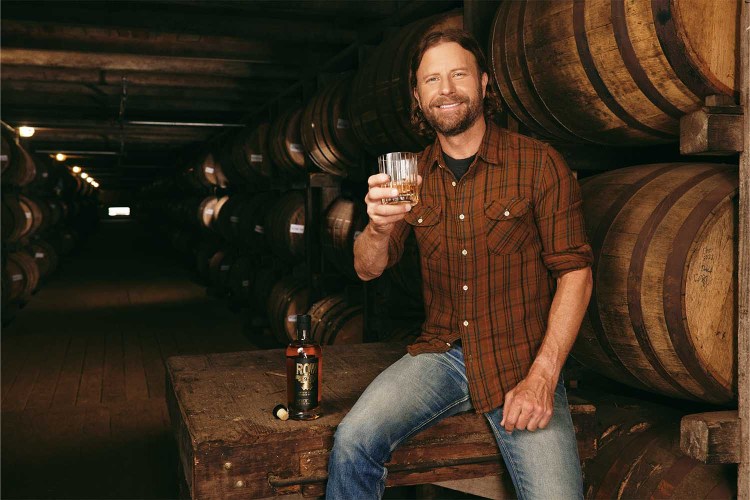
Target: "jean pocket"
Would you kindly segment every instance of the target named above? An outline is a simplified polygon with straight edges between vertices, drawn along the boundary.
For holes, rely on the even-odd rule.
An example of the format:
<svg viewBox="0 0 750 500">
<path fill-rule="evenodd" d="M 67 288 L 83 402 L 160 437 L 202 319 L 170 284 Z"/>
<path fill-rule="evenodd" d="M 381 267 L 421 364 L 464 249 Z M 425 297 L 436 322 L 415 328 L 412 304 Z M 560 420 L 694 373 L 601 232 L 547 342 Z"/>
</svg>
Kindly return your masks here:
<svg viewBox="0 0 750 500">
<path fill-rule="evenodd" d="M 411 211 L 406 214 L 405 221 L 412 226 L 419 246 L 420 255 L 427 259 L 433 258 L 439 254 L 438 250 L 441 247 L 442 241 L 440 230 L 441 224 L 441 209 L 437 206 L 427 206 L 418 204 L 413 207 Z"/>
<path fill-rule="evenodd" d="M 487 227 L 487 246 L 491 253 L 502 255 L 516 253 L 523 249 L 532 234 L 529 218 L 530 214 L 530 203 L 528 199 L 521 197 L 505 198 L 495 200 L 485 205 L 485 212 Z"/>
</svg>

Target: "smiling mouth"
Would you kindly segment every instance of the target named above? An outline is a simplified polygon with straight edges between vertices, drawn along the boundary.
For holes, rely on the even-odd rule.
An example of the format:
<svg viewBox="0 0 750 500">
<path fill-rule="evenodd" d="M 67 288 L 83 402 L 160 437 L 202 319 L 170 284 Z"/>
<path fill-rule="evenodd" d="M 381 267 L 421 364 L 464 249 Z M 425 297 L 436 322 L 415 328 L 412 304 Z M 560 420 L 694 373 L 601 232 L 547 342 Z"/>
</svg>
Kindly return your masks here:
<svg viewBox="0 0 750 500">
<path fill-rule="evenodd" d="M 457 103 L 443 104 L 438 106 L 439 109 L 451 109 L 456 107 L 460 105 L 462 103 L 460 102 L 455 102 Z"/>
</svg>

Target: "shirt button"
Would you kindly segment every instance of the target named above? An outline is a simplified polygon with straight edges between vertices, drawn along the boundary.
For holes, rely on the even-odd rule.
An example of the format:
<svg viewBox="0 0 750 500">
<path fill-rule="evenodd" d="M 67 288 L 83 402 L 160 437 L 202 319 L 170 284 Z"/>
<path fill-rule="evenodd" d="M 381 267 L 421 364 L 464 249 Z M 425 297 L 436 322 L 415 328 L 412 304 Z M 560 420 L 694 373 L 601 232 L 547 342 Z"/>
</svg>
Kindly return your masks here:
<svg viewBox="0 0 750 500">
<path fill-rule="evenodd" d="M 451 343 L 450 342 L 446 342 L 446 345 L 449 347 L 451 347 Z"/>
<path fill-rule="evenodd" d="M 421 224 L 423 221 L 423 220 L 424 219 L 420 218 L 416 221 Z"/>
<path fill-rule="evenodd" d="M 504 217 L 505 215 L 506 217 L 510 215 L 510 213 L 507 209 L 504 213 Z"/>
<path fill-rule="evenodd" d="M 464 291 L 467 291 L 468 289 L 468 285 L 463 285 L 463 287 L 462 287 Z"/>
<path fill-rule="evenodd" d="M 466 256 L 468 253 L 469 252 L 465 249 L 462 250 L 462 255 Z"/>
<path fill-rule="evenodd" d="M 451 184 L 454 188 L 456 186 L 456 182 L 454 180 L 453 182 L 452 180 Z"/>
<path fill-rule="evenodd" d="M 465 215 L 464 214 L 460 214 L 459 217 L 460 220 L 464 220 L 465 219 Z"/>
<path fill-rule="evenodd" d="M 470 325 L 469 324 L 469 323 L 466 319 L 464 322 L 463 320 L 463 325 L 466 326 Z"/>
</svg>

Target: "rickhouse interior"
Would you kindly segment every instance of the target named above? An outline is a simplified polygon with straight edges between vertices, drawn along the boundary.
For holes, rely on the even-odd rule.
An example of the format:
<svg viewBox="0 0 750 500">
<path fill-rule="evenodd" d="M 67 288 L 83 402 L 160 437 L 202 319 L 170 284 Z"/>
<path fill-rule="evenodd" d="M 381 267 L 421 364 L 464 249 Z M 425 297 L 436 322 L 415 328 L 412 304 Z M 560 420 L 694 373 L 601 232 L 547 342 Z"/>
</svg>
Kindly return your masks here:
<svg viewBox="0 0 750 500">
<path fill-rule="evenodd" d="M 559 151 L 580 184 L 585 231 L 593 253 L 593 292 L 563 373 L 582 471 L 584 498 L 750 499 L 750 121 L 748 117 L 750 5 L 747 0 L 4 0 L 0 5 L 0 118 L 2 122 L 2 307 L 1 498 L 311 498 L 324 496 L 335 429 L 370 382 L 427 329 L 421 245 L 410 235 L 400 261 L 376 279 L 363 282 L 354 270 L 354 243 L 368 225 L 367 178 L 378 172 L 378 156 L 390 152 L 421 152 L 433 142 L 411 124 L 410 61 L 421 38 L 434 31 L 457 28 L 472 33 L 487 57 L 489 84 L 500 97 L 501 111 L 493 120 L 506 130 L 542 141 Z M 514 498 L 518 497 L 490 426 L 481 414 L 464 411 L 410 437 L 389 456 L 385 498 Z M 285 347 L 296 340 L 300 315 L 310 315 L 309 340 L 322 347 L 319 419 L 287 420 L 278 405 L 289 406 Z"/>
</svg>

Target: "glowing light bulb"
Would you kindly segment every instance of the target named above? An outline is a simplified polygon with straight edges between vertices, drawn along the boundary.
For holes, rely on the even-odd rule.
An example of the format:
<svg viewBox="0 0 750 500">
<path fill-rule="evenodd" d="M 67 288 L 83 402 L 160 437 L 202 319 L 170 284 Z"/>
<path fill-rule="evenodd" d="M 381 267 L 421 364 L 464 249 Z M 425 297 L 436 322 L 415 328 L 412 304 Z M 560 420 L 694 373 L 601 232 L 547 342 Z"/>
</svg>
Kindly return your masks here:
<svg viewBox="0 0 750 500">
<path fill-rule="evenodd" d="M 87 173 L 83 172 L 80 175 L 80 176 L 82 179 L 86 179 L 90 176 Z"/>
<path fill-rule="evenodd" d="M 90 183 L 90 184 L 94 182 L 94 179 L 92 177 L 88 177 L 84 180 L 86 180 L 86 182 Z"/>
<path fill-rule="evenodd" d="M 19 136 L 27 138 L 27 137 L 31 137 L 34 135 L 35 131 L 34 127 L 24 126 L 22 126 L 18 128 Z"/>
<path fill-rule="evenodd" d="M 80 173 L 82 170 L 80 166 L 73 166 L 72 169 L 73 172 L 76 173 Z"/>
<path fill-rule="evenodd" d="M 66 160 L 67 158 L 68 157 L 64 154 L 62 153 L 58 153 L 55 155 L 55 159 L 58 161 L 62 162 Z"/>
</svg>

